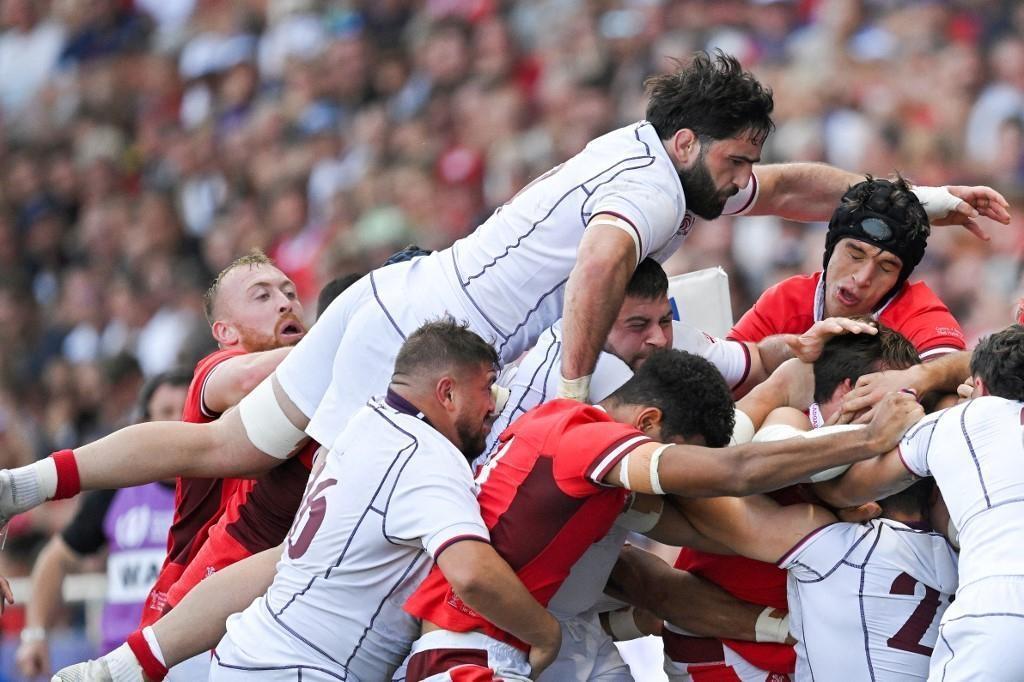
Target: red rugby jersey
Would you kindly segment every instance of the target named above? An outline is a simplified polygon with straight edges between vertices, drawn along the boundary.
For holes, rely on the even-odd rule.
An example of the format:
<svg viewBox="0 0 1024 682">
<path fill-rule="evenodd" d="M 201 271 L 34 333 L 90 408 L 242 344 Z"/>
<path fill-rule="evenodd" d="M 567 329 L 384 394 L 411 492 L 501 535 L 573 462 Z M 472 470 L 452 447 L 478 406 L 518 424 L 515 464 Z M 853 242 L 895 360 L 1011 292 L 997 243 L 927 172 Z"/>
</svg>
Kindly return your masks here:
<svg viewBox="0 0 1024 682">
<path fill-rule="evenodd" d="M 937 295 L 923 282 L 905 283 L 899 293 L 886 305 L 875 313 L 875 317 L 907 338 L 915 347 L 923 359 L 966 348 L 964 336 L 958 323 Z M 786 333 L 801 334 L 822 318 L 820 300 L 823 294 L 819 289 L 822 273 L 790 277 L 765 291 L 750 310 L 737 322 L 727 338 L 755 343 L 768 336 Z"/>
<path fill-rule="evenodd" d="M 506 560 L 537 601 L 546 606 L 585 550 L 608 532 L 630 494 L 624 489 L 603 484 L 602 478 L 630 451 L 651 440 L 633 427 L 612 420 L 602 409 L 569 400 L 554 400 L 530 410 L 501 434 L 499 451 L 478 474 L 480 510 L 496 551 Z M 477 630 L 525 650 L 527 645 L 486 621 L 458 598 L 436 565 L 404 607 L 409 613 L 453 632 Z"/>
<path fill-rule="evenodd" d="M 227 499 L 237 491 L 251 486 L 252 481 L 241 479 L 215 479 L 177 478 L 174 519 L 168 534 L 167 555 L 160 573 L 146 600 L 141 623 L 143 627 L 153 624 L 168 609 L 167 592 L 183 573 L 186 567 L 198 552 L 206 538 L 209 529 L 224 510 Z M 207 423 L 215 420 L 220 415 L 208 413 L 203 403 L 203 394 L 206 382 L 213 371 L 219 364 L 229 359 L 247 353 L 242 348 L 219 349 L 198 362 L 188 391 L 181 421 L 193 423 Z"/>
<path fill-rule="evenodd" d="M 292 524 L 306 488 L 313 458 L 320 445 L 311 441 L 295 456 L 290 458 L 254 481 L 253 485 L 240 487 L 226 500 L 223 511 L 209 529 L 206 539 L 167 593 L 168 606 L 173 608 L 200 582 L 213 573 L 250 556 L 276 546 L 283 542 Z"/>
</svg>

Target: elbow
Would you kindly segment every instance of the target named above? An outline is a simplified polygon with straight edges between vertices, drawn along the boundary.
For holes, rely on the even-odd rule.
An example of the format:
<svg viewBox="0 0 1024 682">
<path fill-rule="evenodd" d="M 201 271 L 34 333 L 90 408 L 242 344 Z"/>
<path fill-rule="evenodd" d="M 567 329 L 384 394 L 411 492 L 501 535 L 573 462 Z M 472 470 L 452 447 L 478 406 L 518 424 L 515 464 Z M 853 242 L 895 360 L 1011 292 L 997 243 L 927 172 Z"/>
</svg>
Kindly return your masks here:
<svg viewBox="0 0 1024 682">
<path fill-rule="evenodd" d="M 488 580 L 481 571 L 473 570 L 471 566 L 465 569 L 457 571 L 455 576 L 445 575 L 454 592 L 466 605 L 475 610 L 479 610 L 476 605 L 487 604 L 491 596 Z"/>
</svg>

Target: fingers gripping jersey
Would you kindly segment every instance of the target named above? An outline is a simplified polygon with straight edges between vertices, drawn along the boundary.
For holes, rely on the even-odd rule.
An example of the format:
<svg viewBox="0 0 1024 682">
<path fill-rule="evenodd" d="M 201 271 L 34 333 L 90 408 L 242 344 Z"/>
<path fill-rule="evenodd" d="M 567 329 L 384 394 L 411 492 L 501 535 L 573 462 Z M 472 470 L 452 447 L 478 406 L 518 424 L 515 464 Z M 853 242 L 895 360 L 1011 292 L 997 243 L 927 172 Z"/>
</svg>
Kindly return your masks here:
<svg viewBox="0 0 1024 682">
<path fill-rule="evenodd" d="M 927 416 L 906 433 L 899 447 L 900 456 L 909 470 L 919 476 L 933 476 L 942 493 L 952 521 L 959 531 L 960 555 L 960 584 L 965 587 L 985 578 L 997 576 L 1024 576 L 1024 557 L 1019 549 L 1024 541 L 1024 466 L 1024 403 L 987 395 Z"/>
<path fill-rule="evenodd" d="M 603 477 L 630 451 L 651 440 L 632 427 L 611 420 L 603 410 L 568 400 L 553 400 L 521 417 L 505 432 L 499 452 L 478 475 L 480 509 L 497 552 L 507 561 L 536 600 L 545 606 L 587 548 L 606 535 L 622 509 L 629 492 L 603 483 Z M 406 605 L 407 612 L 454 632 L 477 630 L 526 650 L 526 645 L 492 625 L 462 603 L 436 566 Z"/>
<path fill-rule="evenodd" d="M 900 680 L 927 679 L 930 657 L 937 640 L 939 621 L 949 604 L 957 585 L 957 557 L 942 534 L 914 530 L 893 520 L 877 519 L 864 524 L 838 523 L 816 530 L 780 560 L 779 565 L 789 571 L 788 590 L 792 631 L 797 640 L 797 680 Z"/>
</svg>

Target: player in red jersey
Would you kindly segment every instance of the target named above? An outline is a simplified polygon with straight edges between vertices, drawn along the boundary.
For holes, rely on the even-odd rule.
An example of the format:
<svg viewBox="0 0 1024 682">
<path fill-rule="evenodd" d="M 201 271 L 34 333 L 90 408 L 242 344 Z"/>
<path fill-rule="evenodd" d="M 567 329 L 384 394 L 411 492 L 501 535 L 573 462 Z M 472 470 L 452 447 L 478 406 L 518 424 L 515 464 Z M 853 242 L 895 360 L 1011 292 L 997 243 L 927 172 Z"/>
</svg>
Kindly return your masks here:
<svg viewBox="0 0 1024 682">
<path fill-rule="evenodd" d="M 606 534 L 630 498 L 630 492 L 698 496 L 747 494 L 752 488 L 772 489 L 783 479 L 793 482 L 823 468 L 806 457 L 818 449 L 794 442 L 757 458 L 761 469 L 754 475 L 735 458 L 738 449 L 704 450 L 670 446 L 659 442 L 717 447 L 725 445 L 732 430 L 732 403 L 727 386 L 715 368 L 700 357 L 676 351 L 658 351 L 619 389 L 596 407 L 560 399 L 541 405 L 514 422 L 501 436 L 499 450 L 478 475 L 478 500 L 495 549 L 509 563 L 538 602 L 545 606 L 587 548 Z M 406 680 L 442 679 L 452 668 L 473 669 L 486 676 L 485 667 L 499 675 L 527 675 L 525 646 L 466 607 L 436 567 L 406 604 L 406 610 L 423 620 L 423 636 L 414 644 Z M 667 506 L 651 536 L 677 545 L 694 538 L 687 524 Z M 920 411 L 903 400 L 888 401 L 896 410 Z"/>
<path fill-rule="evenodd" d="M 738 409 L 749 415 L 756 428 L 768 413 L 778 407 L 807 408 L 816 427 L 840 410 L 844 398 L 861 376 L 880 370 L 902 370 L 916 365 L 919 359 L 902 336 L 882 325 L 876 335 L 852 335 L 835 337 L 825 344 L 821 357 L 813 364 L 813 372 L 793 359 L 738 403 Z M 686 679 L 688 673 L 694 681 L 764 680 L 766 675 L 774 674 L 780 682 L 793 673 L 796 660 L 794 649 L 789 645 L 695 638 L 668 631 L 663 635 L 670 679 Z M 736 556 L 727 556 L 685 548 L 680 553 L 675 566 L 715 583 L 740 599 L 779 609 L 787 609 L 786 573 L 774 565 Z M 770 495 L 780 504 L 791 504 L 809 501 L 803 487 L 791 487 Z M 640 606 L 651 607 L 645 601 Z"/>
<path fill-rule="evenodd" d="M 876 403 L 885 392 L 912 387 L 922 396 L 931 391 L 951 393 L 970 372 L 962 329 L 938 296 L 923 282 L 909 282 L 910 275 L 923 257 L 930 229 L 922 204 L 903 180 L 868 179 L 848 189 L 829 224 L 822 272 L 791 277 L 768 289 L 732 329 L 728 338 L 756 343 L 777 335 L 780 347 L 787 335 L 800 334 L 823 317 L 871 315 L 902 334 L 915 345 L 925 363 L 906 372 L 873 374 L 863 377 L 844 405 L 843 413 L 854 414 Z"/>
<path fill-rule="evenodd" d="M 219 274 L 207 293 L 205 302 L 212 333 L 220 348 L 197 363 L 183 413 L 183 421 L 198 423 L 210 422 L 236 403 L 271 372 L 305 333 L 306 327 L 301 318 L 302 308 L 291 281 L 262 253 L 252 253 L 233 262 Z M 252 482 L 235 479 L 178 478 L 175 515 L 168 538 L 168 554 L 160 574 L 146 602 L 142 625 L 154 623 L 168 608 L 168 593 L 200 550 L 210 528 L 223 511 L 227 500 L 238 490 L 251 489 Z"/>
</svg>

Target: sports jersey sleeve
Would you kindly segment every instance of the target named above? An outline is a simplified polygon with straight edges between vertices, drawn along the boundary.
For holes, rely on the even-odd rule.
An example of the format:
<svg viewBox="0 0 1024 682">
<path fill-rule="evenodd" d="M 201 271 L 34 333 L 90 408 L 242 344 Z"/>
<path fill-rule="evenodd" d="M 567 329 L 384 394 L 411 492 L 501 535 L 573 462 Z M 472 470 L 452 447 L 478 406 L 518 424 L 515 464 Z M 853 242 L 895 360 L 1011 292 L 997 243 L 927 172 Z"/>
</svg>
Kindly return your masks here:
<svg viewBox="0 0 1024 682">
<path fill-rule="evenodd" d="M 425 444 L 411 458 L 399 478 L 388 507 L 385 522 L 385 533 L 389 540 L 406 544 L 420 544 L 434 560 L 444 549 L 458 541 L 469 539 L 489 542 L 489 533 L 481 517 L 468 464 L 456 461 L 451 452 L 437 452 L 436 447 Z"/>
<path fill-rule="evenodd" d="M 778 567 L 789 571 L 800 580 L 820 580 L 842 561 L 851 546 L 855 544 L 858 537 L 865 532 L 865 528 L 859 524 L 843 523 L 833 523 L 816 529 L 803 538 L 778 561 Z"/>
<path fill-rule="evenodd" d="M 931 476 L 931 474 L 927 459 L 935 427 L 939 418 L 944 412 L 939 412 L 925 417 L 910 429 L 905 434 L 898 447 L 900 457 L 904 465 L 911 473 L 919 477 Z"/>
<path fill-rule="evenodd" d="M 712 363 L 720 372 L 728 385 L 734 389 L 744 382 L 749 374 L 751 363 L 750 351 L 744 343 L 728 339 L 723 339 L 711 336 L 702 331 L 679 321 L 673 323 L 673 348 L 686 351 L 700 356 Z"/>
<path fill-rule="evenodd" d="M 723 215 L 742 215 L 748 212 L 753 207 L 757 200 L 759 193 L 759 184 L 757 178 L 756 173 L 752 173 L 751 178 L 746 187 L 742 188 L 734 195 L 727 200 L 722 212 Z"/>
<path fill-rule="evenodd" d="M 84 498 L 75 515 L 61 533 L 61 538 L 73 552 L 79 555 L 89 555 L 97 552 L 107 544 L 103 526 L 106 515 L 116 493 L 114 490 L 99 490 L 88 493 Z"/>
<path fill-rule="evenodd" d="M 653 441 L 635 428 L 617 422 L 607 421 L 598 421 L 574 425 L 568 428 L 559 439 L 554 451 L 554 476 L 559 486 L 566 494 L 576 497 L 586 497 L 594 494 L 602 487 L 613 487 L 603 482 L 603 478 L 628 454 L 641 445 Z"/>
<path fill-rule="evenodd" d="M 747 311 L 733 327 L 727 337 L 732 340 L 756 343 L 769 336 L 783 333 L 778 324 L 777 313 L 779 296 L 778 287 L 772 287 L 764 292 L 751 308 Z"/>
<path fill-rule="evenodd" d="M 636 264 L 661 249 L 673 239 L 680 227 L 681 218 L 676 204 L 670 195 L 656 186 L 650 186 L 634 181 L 616 180 L 597 187 L 588 205 L 591 215 L 606 213 L 617 217 L 627 224 L 624 228 L 633 239 L 637 255 Z"/>
<path fill-rule="evenodd" d="M 939 533 L 907 529 L 893 530 L 901 541 L 905 564 L 915 567 L 911 574 L 922 582 L 945 594 L 954 594 L 958 585 L 958 562 L 956 553 L 945 537 Z"/>
<path fill-rule="evenodd" d="M 233 348 L 218 350 L 202 359 L 197 365 L 187 393 L 182 421 L 197 423 L 211 421 L 220 415 L 207 409 L 205 402 L 205 387 L 210 377 L 222 363 L 232 358 L 247 353 L 243 349 Z"/>
<path fill-rule="evenodd" d="M 915 314 L 900 325 L 899 330 L 917 349 L 924 362 L 950 352 L 966 350 L 965 338 L 959 324 L 944 305 L 934 305 Z"/>
</svg>

